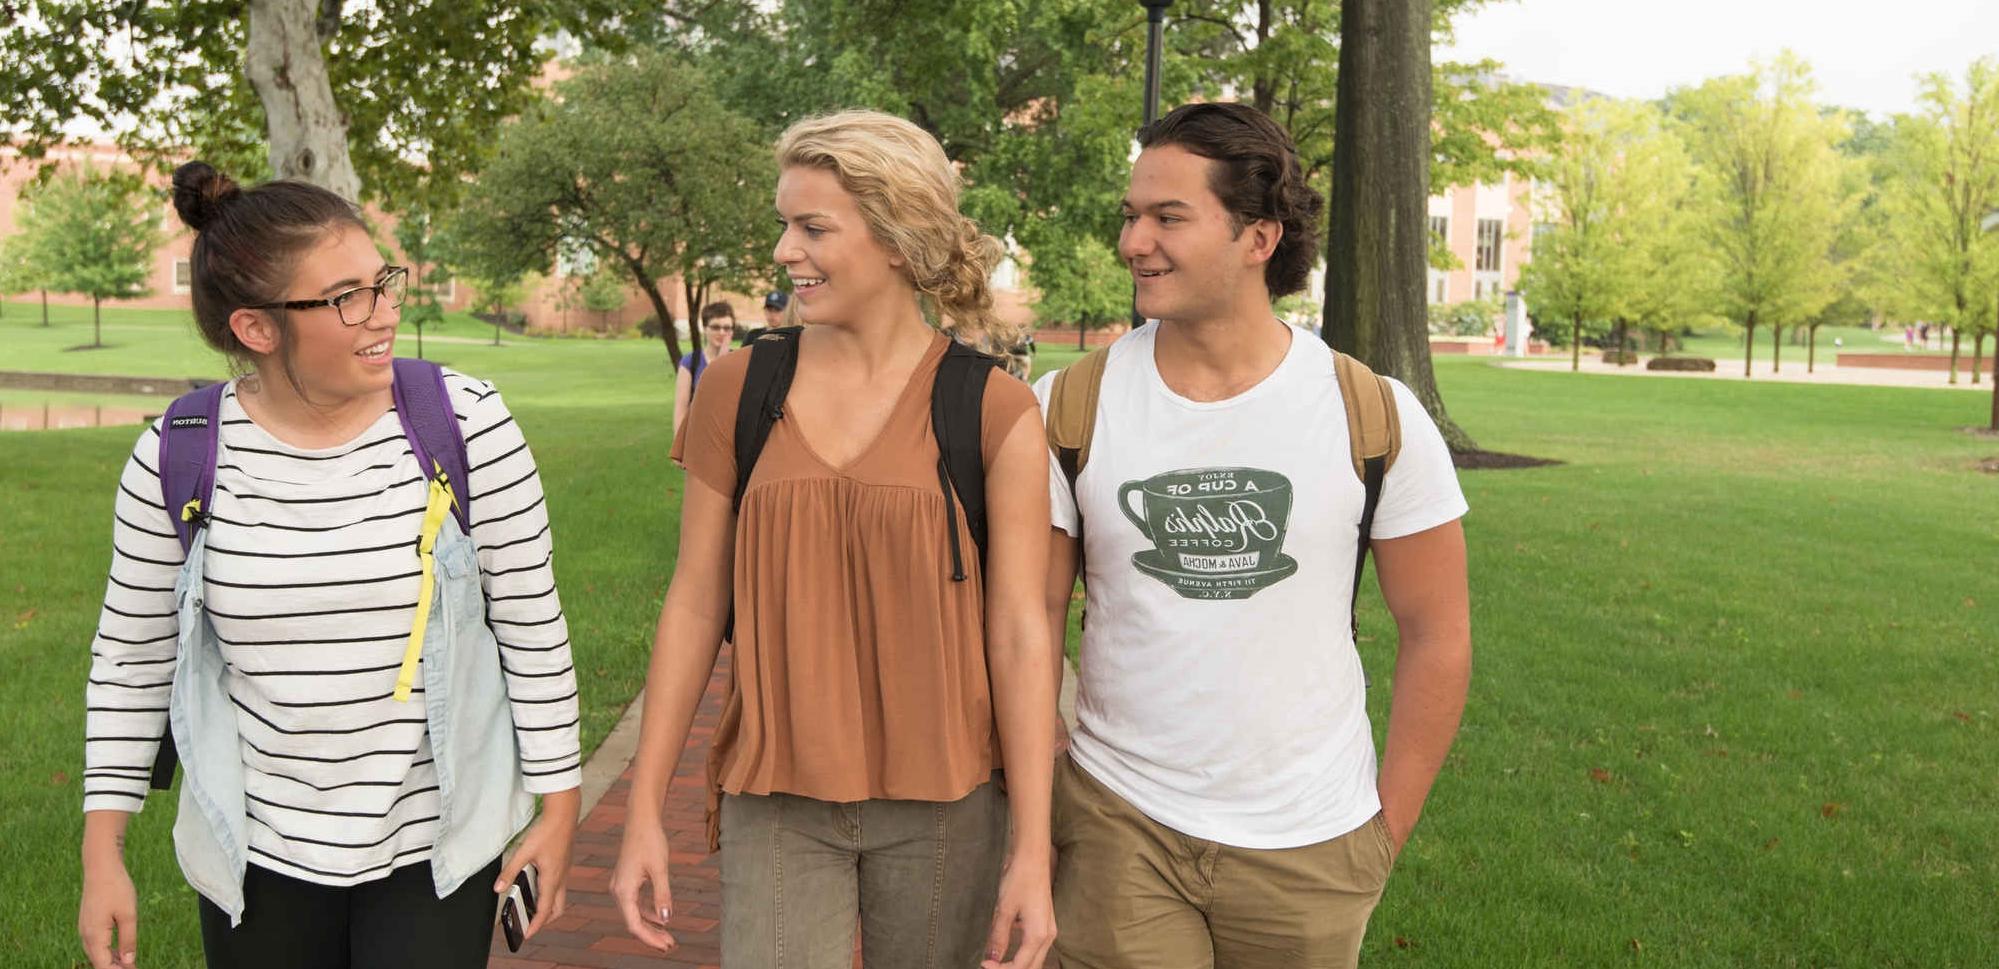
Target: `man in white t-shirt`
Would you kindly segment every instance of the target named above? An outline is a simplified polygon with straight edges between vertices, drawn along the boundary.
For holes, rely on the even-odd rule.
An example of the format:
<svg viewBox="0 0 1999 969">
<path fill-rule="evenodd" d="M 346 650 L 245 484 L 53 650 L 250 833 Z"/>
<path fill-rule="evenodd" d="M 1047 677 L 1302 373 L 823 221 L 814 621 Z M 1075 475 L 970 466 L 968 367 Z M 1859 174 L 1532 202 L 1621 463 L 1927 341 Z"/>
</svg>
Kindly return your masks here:
<svg viewBox="0 0 1999 969">
<path fill-rule="evenodd" d="M 1378 770 L 1349 610 L 1365 493 L 1350 456 L 1349 429 L 1332 353 L 1309 332 L 1276 320 L 1271 301 L 1302 289 L 1315 256 L 1323 201 L 1305 182 L 1289 135 L 1258 111 L 1238 103 L 1183 106 L 1143 131 L 1127 197 L 1119 252 L 1136 279 L 1138 312 L 1155 322 L 1132 331 L 1108 349 L 1088 459 L 1075 479 L 1052 470 L 1055 537 L 1048 610 L 1059 637 L 1079 567 L 1088 591 L 1076 730 L 1067 760 L 1057 767 L 1055 806 L 1057 945 L 1065 969 L 1351 967 L 1395 855 L 1409 836 L 1458 726 L 1471 669 L 1462 497 L 1445 443 L 1413 393 L 1392 381 L 1401 448 L 1386 475 L 1370 532 L 1382 593 L 1400 631 L 1386 751 Z M 1047 406 L 1053 376 L 1036 387 Z"/>
</svg>

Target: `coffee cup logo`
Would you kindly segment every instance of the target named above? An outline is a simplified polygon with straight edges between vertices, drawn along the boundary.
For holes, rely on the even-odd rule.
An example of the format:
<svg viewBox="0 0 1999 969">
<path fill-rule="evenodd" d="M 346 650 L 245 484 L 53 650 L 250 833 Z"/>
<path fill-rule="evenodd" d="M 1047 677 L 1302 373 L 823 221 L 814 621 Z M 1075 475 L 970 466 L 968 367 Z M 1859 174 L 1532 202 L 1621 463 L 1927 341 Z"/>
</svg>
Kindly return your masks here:
<svg viewBox="0 0 1999 969">
<path fill-rule="evenodd" d="M 1284 474 L 1251 468 L 1209 468 L 1169 472 L 1120 486 L 1118 507 L 1154 545 L 1132 556 L 1134 567 L 1170 586 L 1183 597 L 1195 599 L 1243 599 L 1295 573 L 1297 562 L 1282 552 L 1294 491 Z"/>
</svg>

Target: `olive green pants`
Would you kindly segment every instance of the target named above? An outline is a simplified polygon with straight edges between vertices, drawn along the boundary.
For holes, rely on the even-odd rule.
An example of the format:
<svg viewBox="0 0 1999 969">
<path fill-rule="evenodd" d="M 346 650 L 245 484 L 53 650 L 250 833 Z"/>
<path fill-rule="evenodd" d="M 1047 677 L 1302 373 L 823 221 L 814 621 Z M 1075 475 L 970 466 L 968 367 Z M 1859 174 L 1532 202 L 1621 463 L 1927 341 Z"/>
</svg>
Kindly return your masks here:
<svg viewBox="0 0 1999 969">
<path fill-rule="evenodd" d="M 1355 966 L 1367 923 L 1386 882 L 1392 862 L 1392 843 L 1380 814 L 1348 834 L 1321 843 L 1280 850 L 1245 849 L 1189 837 L 1155 822 L 1095 780 L 1065 756 L 1055 771 L 1053 831 L 1057 858 L 1053 895 L 1059 932 L 1056 945 L 1063 969 L 1350 969 Z"/>
<path fill-rule="evenodd" d="M 722 964 L 730 969 L 851 969 L 857 922 L 865 964 L 872 969 L 975 969 L 981 960 L 994 913 L 1008 830 L 1007 801 L 990 780 L 956 802 L 884 800 L 837 803 L 784 794 L 723 796 L 720 821 L 722 893 Z"/>
</svg>

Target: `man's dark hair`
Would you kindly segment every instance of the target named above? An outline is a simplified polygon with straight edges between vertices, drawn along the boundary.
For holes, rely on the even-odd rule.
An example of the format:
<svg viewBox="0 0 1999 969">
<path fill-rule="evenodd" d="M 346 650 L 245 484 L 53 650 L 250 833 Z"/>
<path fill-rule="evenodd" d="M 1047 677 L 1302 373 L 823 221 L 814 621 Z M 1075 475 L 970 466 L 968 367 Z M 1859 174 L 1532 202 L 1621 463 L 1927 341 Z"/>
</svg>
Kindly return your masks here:
<svg viewBox="0 0 1999 969">
<path fill-rule="evenodd" d="M 710 303 L 703 307 L 699 314 L 701 322 L 705 323 L 725 317 L 734 323 L 735 315 L 732 307 L 729 303 L 720 301 Z"/>
<path fill-rule="evenodd" d="M 1200 103 L 1181 106 L 1138 132 L 1140 148 L 1174 145 L 1211 161 L 1209 187 L 1229 212 L 1237 235 L 1251 222 L 1268 219 L 1282 224 L 1282 236 L 1265 268 L 1266 285 L 1273 299 L 1301 291 L 1319 255 L 1318 238 L 1325 199 L 1306 183 L 1294 141 L 1282 127 L 1256 108 L 1241 103 Z"/>
</svg>

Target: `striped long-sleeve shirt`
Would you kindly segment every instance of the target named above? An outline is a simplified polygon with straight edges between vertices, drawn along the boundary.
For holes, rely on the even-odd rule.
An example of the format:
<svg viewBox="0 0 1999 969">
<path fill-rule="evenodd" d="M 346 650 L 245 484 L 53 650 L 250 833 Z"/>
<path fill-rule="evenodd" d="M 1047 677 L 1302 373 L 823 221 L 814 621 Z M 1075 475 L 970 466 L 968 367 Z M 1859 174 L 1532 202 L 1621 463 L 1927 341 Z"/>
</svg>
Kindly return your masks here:
<svg viewBox="0 0 1999 969">
<path fill-rule="evenodd" d="M 420 689 L 408 704 L 393 700 L 394 681 L 412 627 L 421 578 L 416 548 L 428 487 L 392 409 L 349 443 L 317 451 L 292 447 L 273 438 L 247 416 L 230 386 L 221 404 L 221 441 L 206 552 L 204 600 L 219 640 L 242 740 L 252 863 L 321 884 L 353 884 L 429 858 L 440 808 Z M 564 617 L 554 581 L 550 528 L 537 469 L 520 431 L 492 385 L 446 370 L 446 384 L 466 438 L 471 517 L 490 625 L 497 639 L 528 791 L 542 794 L 578 786 L 580 775 L 577 687 Z M 172 591 L 183 556 L 160 494 L 157 424 L 142 434 L 122 474 L 115 502 L 114 553 L 88 681 L 84 810 L 138 811 L 165 721 L 178 633 Z"/>
</svg>

